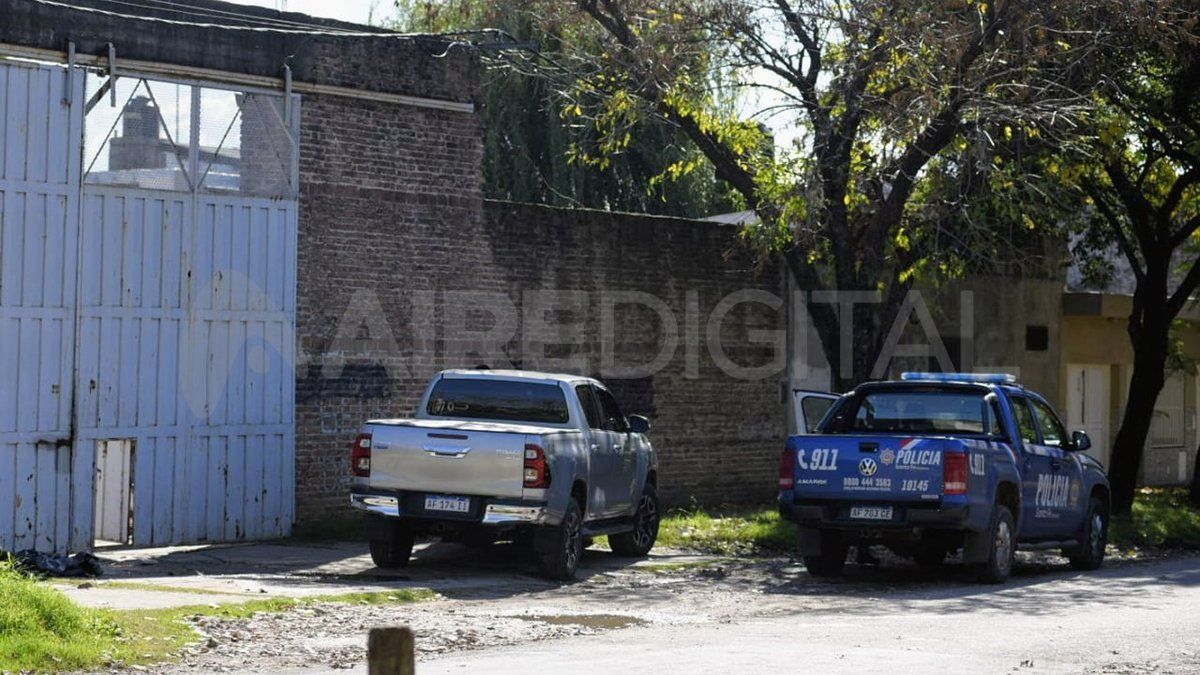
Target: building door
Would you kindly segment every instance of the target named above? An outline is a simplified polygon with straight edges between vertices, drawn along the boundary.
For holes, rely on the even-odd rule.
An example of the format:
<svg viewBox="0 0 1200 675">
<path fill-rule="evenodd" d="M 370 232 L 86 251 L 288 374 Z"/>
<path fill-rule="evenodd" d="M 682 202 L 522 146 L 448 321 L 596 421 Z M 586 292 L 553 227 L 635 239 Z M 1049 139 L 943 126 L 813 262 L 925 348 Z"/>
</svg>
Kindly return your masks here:
<svg viewBox="0 0 1200 675">
<path fill-rule="evenodd" d="M 1107 465 L 1111 455 L 1110 432 L 1111 372 L 1109 365 L 1069 364 L 1067 368 L 1067 422 L 1070 430 L 1083 430 L 1087 432 L 1092 441 L 1092 447 L 1087 453 Z"/>
<path fill-rule="evenodd" d="M 96 442 L 95 540 L 97 544 L 120 545 L 129 544 L 133 518 L 134 452 L 134 441 L 126 439 L 105 439 Z"/>
</svg>

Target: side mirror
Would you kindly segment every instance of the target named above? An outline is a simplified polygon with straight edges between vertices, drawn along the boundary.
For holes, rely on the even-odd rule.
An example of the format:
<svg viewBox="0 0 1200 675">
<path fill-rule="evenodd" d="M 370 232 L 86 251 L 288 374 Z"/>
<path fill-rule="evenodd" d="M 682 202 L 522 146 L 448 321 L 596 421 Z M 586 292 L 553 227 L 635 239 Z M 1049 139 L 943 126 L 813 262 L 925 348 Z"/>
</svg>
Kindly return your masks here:
<svg viewBox="0 0 1200 675">
<path fill-rule="evenodd" d="M 1081 430 L 1077 430 L 1072 433 L 1072 440 L 1073 450 L 1081 452 L 1089 450 L 1092 446 L 1090 438 L 1086 432 Z"/>
<path fill-rule="evenodd" d="M 644 434 L 649 432 L 651 427 L 650 421 L 645 417 L 641 415 L 631 415 L 627 417 L 630 432 L 635 433 Z"/>
</svg>

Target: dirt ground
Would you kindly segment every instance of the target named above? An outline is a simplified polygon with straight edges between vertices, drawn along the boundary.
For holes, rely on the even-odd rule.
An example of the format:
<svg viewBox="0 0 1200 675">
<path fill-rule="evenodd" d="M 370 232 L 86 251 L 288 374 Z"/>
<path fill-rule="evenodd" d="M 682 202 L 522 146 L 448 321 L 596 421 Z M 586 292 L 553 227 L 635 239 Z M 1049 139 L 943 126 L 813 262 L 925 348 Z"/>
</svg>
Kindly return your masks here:
<svg viewBox="0 0 1200 675">
<path fill-rule="evenodd" d="M 809 577 L 798 562 L 787 556 L 723 558 L 678 551 L 656 551 L 647 560 L 629 561 L 602 550 L 588 550 L 577 582 L 563 585 L 536 577 L 532 557 L 516 546 L 501 544 L 480 552 L 448 543 L 422 546 L 408 569 L 393 574 L 374 569 L 361 543 L 305 546 L 259 545 L 112 552 L 106 555 L 108 575 L 91 587 L 63 587 L 74 600 L 94 606 L 137 608 L 214 604 L 272 597 L 302 597 L 426 587 L 437 593 L 433 600 L 410 604 L 356 605 L 319 601 L 281 613 L 261 613 L 249 619 L 229 620 L 195 615 L 189 619 L 203 637 L 183 652 L 178 663 L 149 668 L 156 673 L 328 671 L 363 667 L 366 633 L 375 626 L 408 625 L 416 632 L 419 657 L 423 661 L 466 652 L 644 627 L 715 626 L 807 611 L 830 611 L 876 605 L 897 593 L 985 600 L 995 587 L 979 587 L 959 564 L 927 571 L 881 552 L 881 565 L 849 565 L 845 578 L 826 582 Z M 1023 553 L 1012 584 L 1020 585 L 1073 574 L 1057 556 Z M 1110 566 L 1137 565 L 1152 556 L 1122 556 L 1111 561 Z"/>
</svg>

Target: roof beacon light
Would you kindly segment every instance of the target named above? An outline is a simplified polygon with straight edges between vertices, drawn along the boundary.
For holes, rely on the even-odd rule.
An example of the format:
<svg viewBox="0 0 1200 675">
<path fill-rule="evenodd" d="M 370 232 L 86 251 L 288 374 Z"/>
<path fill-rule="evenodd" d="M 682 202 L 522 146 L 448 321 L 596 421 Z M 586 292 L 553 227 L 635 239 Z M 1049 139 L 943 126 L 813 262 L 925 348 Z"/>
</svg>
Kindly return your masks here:
<svg viewBox="0 0 1200 675">
<path fill-rule="evenodd" d="M 1004 373 L 942 373 L 920 372 L 903 372 L 900 379 L 904 381 L 966 382 L 997 384 L 1014 384 L 1018 381 L 1012 374 Z"/>
</svg>

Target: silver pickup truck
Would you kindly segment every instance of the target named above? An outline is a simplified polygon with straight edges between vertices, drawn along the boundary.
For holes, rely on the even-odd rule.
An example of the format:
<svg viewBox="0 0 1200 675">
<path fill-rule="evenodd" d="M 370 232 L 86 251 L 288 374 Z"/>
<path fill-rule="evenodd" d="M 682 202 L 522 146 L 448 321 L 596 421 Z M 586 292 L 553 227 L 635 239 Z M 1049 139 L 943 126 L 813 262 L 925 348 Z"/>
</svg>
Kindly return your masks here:
<svg viewBox="0 0 1200 675">
<path fill-rule="evenodd" d="M 657 492 L 657 459 L 646 435 L 650 424 L 644 416 L 624 416 L 612 394 L 598 381 L 583 377 L 519 371 L 447 370 L 433 377 L 413 418 L 368 420 L 352 446 L 351 505 L 367 512 L 366 527 L 373 561 L 383 569 L 407 565 L 416 536 L 432 535 L 472 545 L 485 545 L 504 537 L 532 543 L 543 573 L 555 579 L 573 579 L 586 539 L 607 534 L 613 553 L 628 556 L 645 556 L 657 538 L 660 514 Z"/>
</svg>

